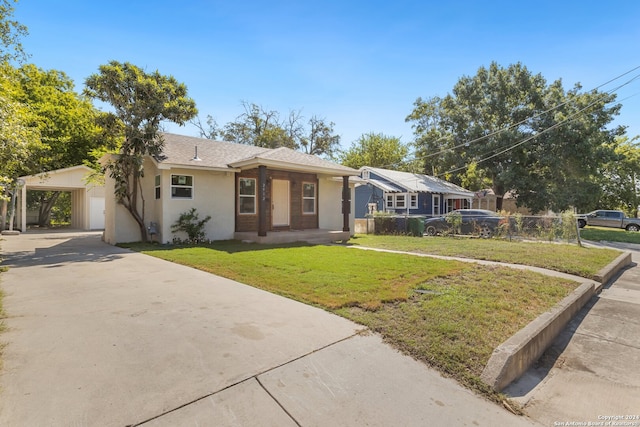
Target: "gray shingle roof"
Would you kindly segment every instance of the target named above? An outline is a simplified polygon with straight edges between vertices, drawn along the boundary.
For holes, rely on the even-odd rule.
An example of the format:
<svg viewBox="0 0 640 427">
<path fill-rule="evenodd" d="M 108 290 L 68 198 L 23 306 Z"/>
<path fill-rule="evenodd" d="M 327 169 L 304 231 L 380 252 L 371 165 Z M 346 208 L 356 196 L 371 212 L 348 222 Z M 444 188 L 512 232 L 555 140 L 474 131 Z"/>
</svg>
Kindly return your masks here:
<svg viewBox="0 0 640 427">
<path fill-rule="evenodd" d="M 311 172 L 329 172 L 342 173 L 346 175 L 356 175 L 358 171 L 320 158 L 316 156 L 295 151 L 285 147 L 271 149 L 242 144 L 238 144 L 167 133 L 163 133 L 164 144 L 163 157 L 157 160 L 162 164 L 169 164 L 183 167 L 212 168 L 229 169 L 246 166 L 254 167 L 260 164 L 268 164 L 300 170 L 307 169 Z M 198 161 L 194 160 L 197 146 Z"/>
<path fill-rule="evenodd" d="M 463 196 L 473 197 L 474 193 L 454 184 L 432 176 L 427 175 L 396 171 L 378 168 L 368 167 L 361 168 L 366 169 L 396 185 L 403 187 L 405 191 L 418 192 L 427 192 L 434 193 L 451 194 Z"/>
</svg>

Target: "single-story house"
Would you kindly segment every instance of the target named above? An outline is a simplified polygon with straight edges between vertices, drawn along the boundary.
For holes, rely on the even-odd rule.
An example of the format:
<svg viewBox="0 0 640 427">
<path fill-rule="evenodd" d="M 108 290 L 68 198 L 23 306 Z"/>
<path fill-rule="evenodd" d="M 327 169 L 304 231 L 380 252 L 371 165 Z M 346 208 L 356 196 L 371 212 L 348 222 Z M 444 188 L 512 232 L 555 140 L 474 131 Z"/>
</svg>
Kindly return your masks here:
<svg viewBox="0 0 640 427">
<path fill-rule="evenodd" d="M 365 166 L 360 169 L 360 177 L 363 181 L 355 188 L 355 218 L 364 218 L 375 211 L 388 212 L 399 214 L 437 216 L 458 209 L 470 208 L 474 197 L 474 193 L 454 184 L 432 176 L 384 169 Z"/>
<path fill-rule="evenodd" d="M 28 176 L 19 177 L 19 181 L 22 185 L 21 190 L 18 195 L 16 212 L 17 228 L 25 232 L 27 223 L 27 192 L 32 190 L 51 191 L 67 191 L 71 193 L 71 228 L 85 230 L 100 230 L 104 228 L 105 220 L 105 190 L 103 185 L 91 182 L 88 178 L 96 171 L 86 165 L 80 165 L 71 167 Z"/>
<path fill-rule="evenodd" d="M 185 235 L 172 233 L 171 228 L 181 214 L 195 207 L 200 219 L 210 215 L 212 219 L 205 224 L 206 237 L 211 240 L 237 239 L 264 242 L 307 240 L 347 240 L 354 232 L 353 205 L 353 185 L 348 179 L 358 175 L 358 171 L 320 158 L 283 147 L 272 149 L 167 133 L 163 133 L 164 147 L 162 157 L 147 156 L 144 161 L 144 176 L 141 181 L 146 223 L 153 224 L 153 240 L 165 243 L 172 242 L 175 237 L 185 239 Z M 113 244 L 141 240 L 139 227 L 126 209 L 115 201 L 114 182 L 107 171 L 105 178 L 106 197 L 105 242 Z M 104 165 L 110 159 L 106 155 L 101 161 Z"/>
</svg>

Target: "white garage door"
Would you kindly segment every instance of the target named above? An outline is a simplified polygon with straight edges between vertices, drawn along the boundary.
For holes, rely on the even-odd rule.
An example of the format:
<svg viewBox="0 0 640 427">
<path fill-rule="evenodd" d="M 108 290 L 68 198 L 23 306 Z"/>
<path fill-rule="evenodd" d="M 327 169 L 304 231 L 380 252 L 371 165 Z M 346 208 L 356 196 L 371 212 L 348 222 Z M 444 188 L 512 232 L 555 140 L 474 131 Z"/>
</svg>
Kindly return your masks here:
<svg viewBox="0 0 640 427">
<path fill-rule="evenodd" d="M 104 229 L 105 223 L 105 199 L 101 197 L 90 197 L 90 229 L 93 230 Z"/>
</svg>

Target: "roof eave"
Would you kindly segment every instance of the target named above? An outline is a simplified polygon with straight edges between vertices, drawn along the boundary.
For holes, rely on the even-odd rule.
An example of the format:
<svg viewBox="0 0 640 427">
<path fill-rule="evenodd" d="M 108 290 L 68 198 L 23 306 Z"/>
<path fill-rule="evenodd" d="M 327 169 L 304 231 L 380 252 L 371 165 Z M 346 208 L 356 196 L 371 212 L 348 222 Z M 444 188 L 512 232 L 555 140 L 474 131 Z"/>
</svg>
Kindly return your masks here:
<svg viewBox="0 0 640 427">
<path fill-rule="evenodd" d="M 229 164 L 231 166 L 243 170 L 263 166 L 285 170 L 304 172 L 308 172 L 340 176 L 356 176 L 360 173 L 356 170 L 351 171 L 342 169 L 300 164 L 273 160 L 260 158 L 253 158 Z"/>
<path fill-rule="evenodd" d="M 240 172 L 241 169 L 230 167 L 209 166 L 196 164 L 194 160 L 194 164 L 169 163 L 161 162 L 156 162 L 157 168 L 161 170 L 182 169 L 186 169 L 205 170 L 209 171 L 232 172 Z"/>
</svg>

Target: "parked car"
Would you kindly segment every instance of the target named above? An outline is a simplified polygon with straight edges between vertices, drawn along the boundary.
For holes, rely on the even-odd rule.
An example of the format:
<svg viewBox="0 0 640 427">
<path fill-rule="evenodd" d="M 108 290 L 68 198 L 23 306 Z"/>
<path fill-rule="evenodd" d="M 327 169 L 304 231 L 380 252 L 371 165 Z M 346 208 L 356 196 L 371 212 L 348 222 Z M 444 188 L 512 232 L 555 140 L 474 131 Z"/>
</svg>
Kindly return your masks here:
<svg viewBox="0 0 640 427">
<path fill-rule="evenodd" d="M 425 221 L 425 234 L 432 236 L 448 232 L 454 232 L 454 224 L 453 215 L 461 215 L 460 234 L 470 234 L 477 233 L 482 237 L 487 238 L 493 235 L 497 226 L 503 218 L 495 212 L 489 210 L 475 209 L 459 209 L 438 217 L 428 218 Z"/>
<path fill-rule="evenodd" d="M 617 210 L 597 210 L 586 214 L 578 215 L 577 219 L 579 228 L 582 228 L 588 225 L 591 226 L 596 226 L 627 229 L 627 231 L 640 232 L 640 219 L 636 218 L 630 218 L 625 215 L 624 212 Z"/>
</svg>

